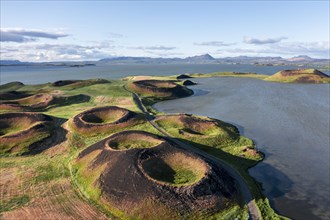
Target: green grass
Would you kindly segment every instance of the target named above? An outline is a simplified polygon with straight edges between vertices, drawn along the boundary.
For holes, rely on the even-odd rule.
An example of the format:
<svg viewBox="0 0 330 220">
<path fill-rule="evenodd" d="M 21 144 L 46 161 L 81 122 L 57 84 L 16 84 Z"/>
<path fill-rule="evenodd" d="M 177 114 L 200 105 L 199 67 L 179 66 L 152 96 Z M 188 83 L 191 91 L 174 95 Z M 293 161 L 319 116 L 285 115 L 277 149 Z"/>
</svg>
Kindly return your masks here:
<svg viewBox="0 0 330 220">
<path fill-rule="evenodd" d="M 196 182 L 198 180 L 198 176 L 190 169 L 189 169 L 182 167 L 171 167 L 167 164 L 160 160 L 156 160 L 154 161 L 149 161 L 145 162 L 144 168 L 151 177 L 159 181 L 165 182 L 170 184 L 177 185 L 188 184 Z"/>
<path fill-rule="evenodd" d="M 263 79 L 269 76 L 267 75 L 252 73 L 245 73 L 227 72 L 214 72 L 212 73 L 198 73 L 186 74 L 189 76 L 195 78 L 202 78 L 219 77 L 243 77 L 250 78 Z"/>
<path fill-rule="evenodd" d="M 22 207 L 27 204 L 30 200 L 29 196 L 25 195 L 17 197 L 15 197 L 11 198 L 8 202 L 0 200 L 0 213 L 13 210 L 18 208 Z"/>
<path fill-rule="evenodd" d="M 13 134 L 15 133 L 26 129 L 26 127 L 22 126 L 21 125 L 16 123 L 16 124 L 13 123 L 12 125 L 6 128 L 4 128 L 0 129 L 0 135 L 8 135 Z"/>
<path fill-rule="evenodd" d="M 111 141 L 109 144 L 110 147 L 116 150 L 122 150 L 138 148 L 149 148 L 153 147 L 158 143 L 149 142 L 151 141 L 141 140 L 121 140 L 119 141 Z"/>
<path fill-rule="evenodd" d="M 142 166 L 145 172 L 152 178 L 157 181 L 160 181 L 169 184 L 177 186 L 186 185 L 190 185 L 196 182 L 202 178 L 205 174 L 207 168 L 206 168 L 205 164 L 197 159 L 193 158 L 181 153 L 177 153 L 168 155 L 161 157 L 157 157 L 148 159 L 143 162 Z"/>
<path fill-rule="evenodd" d="M 40 141 L 42 141 L 50 136 L 50 133 L 45 131 L 46 132 L 37 132 L 32 135 L 34 136 L 28 136 L 20 139 L 20 141 L 15 141 L 9 142 L 1 141 L 0 146 L 0 155 L 4 156 L 9 154 L 16 155 L 20 155 L 29 151 L 29 146 Z M 11 153 L 8 152 L 12 149 L 15 148 L 15 152 Z"/>
<path fill-rule="evenodd" d="M 52 162 L 41 166 L 36 167 L 37 175 L 34 179 L 34 180 L 36 183 L 41 182 L 47 182 L 61 178 L 65 178 L 70 176 L 68 169 L 61 164 L 62 163 L 56 163 L 53 159 Z"/>
<path fill-rule="evenodd" d="M 4 92 L 10 91 L 17 90 L 23 86 L 22 83 L 18 82 L 12 82 L 8 83 L 5 84 L 1 85 L 0 86 L 0 91 L 1 93 Z"/>
</svg>

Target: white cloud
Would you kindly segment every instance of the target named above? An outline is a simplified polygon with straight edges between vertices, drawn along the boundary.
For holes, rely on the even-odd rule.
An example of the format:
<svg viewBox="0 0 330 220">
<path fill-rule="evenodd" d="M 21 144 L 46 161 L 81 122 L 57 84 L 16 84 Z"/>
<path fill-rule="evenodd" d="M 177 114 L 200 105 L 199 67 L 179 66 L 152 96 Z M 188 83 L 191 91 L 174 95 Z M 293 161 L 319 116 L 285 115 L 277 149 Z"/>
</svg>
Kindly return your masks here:
<svg viewBox="0 0 330 220">
<path fill-rule="evenodd" d="M 0 32 L 0 41 L 3 42 L 14 42 L 18 43 L 34 41 L 38 39 L 39 38 L 56 39 L 68 36 L 69 35 L 61 32 L 51 32 L 39 30 L 29 29 L 1 29 Z"/>
<path fill-rule="evenodd" d="M 1 47 L 1 59 L 18 59 L 24 61 L 52 61 L 75 60 L 95 60 L 103 58 L 109 56 L 113 55 L 113 50 L 114 46 L 109 44 L 108 42 L 101 42 L 96 44 L 92 44 L 84 46 L 76 44 L 46 44 L 34 42 L 29 44 L 3 45 Z"/>
<path fill-rule="evenodd" d="M 195 42 L 194 45 L 201 46 L 210 46 L 217 47 L 228 46 L 235 45 L 235 43 L 225 43 L 221 41 L 209 41 L 207 42 Z"/>
<path fill-rule="evenodd" d="M 261 56 L 269 55 L 280 56 L 289 56 L 306 55 L 317 58 L 330 58 L 330 43 L 328 42 L 284 42 L 282 43 L 266 45 L 262 47 L 252 47 L 254 46 L 235 48 L 228 48 L 215 51 L 218 54 L 230 55 L 230 56 L 234 55 Z"/>
<path fill-rule="evenodd" d="M 177 48 L 175 47 L 163 46 L 159 45 L 161 46 L 144 46 L 130 47 L 133 49 L 143 50 L 154 51 L 154 50 L 159 51 L 164 51 L 173 50 Z"/>
<path fill-rule="evenodd" d="M 285 39 L 287 39 L 287 37 L 272 38 L 260 39 L 248 37 L 244 37 L 243 42 L 249 44 L 261 45 L 266 44 L 272 44 L 277 43 Z"/>
</svg>

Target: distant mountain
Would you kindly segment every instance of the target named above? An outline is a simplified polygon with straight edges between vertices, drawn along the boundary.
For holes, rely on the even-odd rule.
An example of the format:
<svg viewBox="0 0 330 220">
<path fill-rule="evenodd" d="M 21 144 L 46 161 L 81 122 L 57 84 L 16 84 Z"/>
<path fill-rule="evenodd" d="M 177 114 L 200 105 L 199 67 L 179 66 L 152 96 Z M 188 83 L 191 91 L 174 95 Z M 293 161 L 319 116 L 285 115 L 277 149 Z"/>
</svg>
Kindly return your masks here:
<svg viewBox="0 0 330 220">
<path fill-rule="evenodd" d="M 29 63 L 25 62 L 22 62 L 18 60 L 0 60 L 0 64 L 1 66 L 12 65 L 25 65 Z"/>
<path fill-rule="evenodd" d="M 291 61 L 295 62 L 300 61 L 311 61 L 316 60 L 308 56 L 304 55 L 299 55 L 301 56 L 297 56 L 287 59 L 287 61 Z"/>
<path fill-rule="evenodd" d="M 163 58 L 141 57 L 132 57 L 128 56 L 114 57 L 105 58 L 98 61 L 80 61 L 46 62 L 39 63 L 35 62 L 22 62 L 18 60 L 1 60 L 0 66 L 20 66 L 24 65 L 28 66 L 32 65 L 37 66 L 56 66 L 79 67 L 98 65 L 128 64 L 249 64 L 266 66 L 279 65 L 292 65 L 301 66 L 305 65 L 320 66 L 329 66 L 330 60 L 328 59 L 317 59 L 304 55 L 297 56 L 290 58 L 286 59 L 279 56 L 271 57 L 272 56 L 260 57 L 255 57 L 243 56 L 220 58 L 215 58 L 208 54 L 204 54 L 202 55 L 192 56 L 184 58 Z"/>
<path fill-rule="evenodd" d="M 198 64 L 207 63 L 218 63 L 218 61 L 210 55 L 209 54 L 206 54 L 202 55 L 183 58 L 161 58 L 141 57 L 117 57 L 105 58 L 98 61 L 98 63 L 107 64 L 129 64 L 127 63 L 134 64 L 152 64 L 173 63 L 194 63 Z"/>
<path fill-rule="evenodd" d="M 233 57 L 221 58 L 217 60 L 224 60 L 227 62 L 233 62 L 245 64 L 250 63 L 262 63 L 275 62 L 279 62 L 286 61 L 281 57 L 268 57 L 270 56 L 264 57 L 253 57 L 243 56 L 239 56 L 237 57 Z"/>
<path fill-rule="evenodd" d="M 215 63 L 217 60 L 215 58 L 208 54 L 204 54 L 204 55 L 195 56 L 184 58 L 183 61 L 190 63 Z"/>
<path fill-rule="evenodd" d="M 0 66 L 58 66 L 77 67 L 92 66 L 96 64 L 96 62 L 94 61 L 72 61 L 54 62 L 22 62 L 18 60 L 0 60 Z"/>
</svg>

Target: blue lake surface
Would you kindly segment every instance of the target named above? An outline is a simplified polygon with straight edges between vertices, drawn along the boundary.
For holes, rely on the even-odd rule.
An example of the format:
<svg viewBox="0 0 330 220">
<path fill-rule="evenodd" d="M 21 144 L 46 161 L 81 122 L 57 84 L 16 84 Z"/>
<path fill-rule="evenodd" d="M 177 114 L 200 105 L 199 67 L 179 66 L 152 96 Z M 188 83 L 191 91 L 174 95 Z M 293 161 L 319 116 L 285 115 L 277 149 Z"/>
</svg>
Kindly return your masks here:
<svg viewBox="0 0 330 220">
<path fill-rule="evenodd" d="M 281 214 L 296 219 L 310 220 L 315 219 L 330 219 L 330 178 L 329 174 L 330 162 L 330 124 L 329 120 L 330 104 L 330 85 L 310 84 L 290 84 L 266 82 L 260 80 L 244 78 L 221 77 L 221 78 L 192 79 L 199 84 L 191 87 L 197 95 L 185 98 L 157 103 L 154 107 L 160 111 L 169 113 L 182 112 L 208 116 L 229 122 L 237 126 L 242 134 L 255 141 L 259 150 L 263 151 L 266 155 L 266 159 L 248 172 L 263 185 L 264 191 L 275 209 Z"/>
<path fill-rule="evenodd" d="M 160 64 L 156 65 L 150 64 L 136 64 L 132 65 L 101 65 L 81 67 L 62 67 L 40 66 L 0 66 L 0 84 L 2 84 L 14 81 L 19 81 L 28 84 L 37 84 L 58 81 L 56 80 L 75 79 L 106 78 L 113 79 L 119 79 L 127 76 L 140 75 L 162 75 L 166 76 L 171 75 L 187 73 L 207 73 L 221 71 L 252 72 L 270 75 L 284 69 L 293 69 L 298 68 L 293 66 L 266 66 L 244 65 L 222 64 Z"/>
</svg>

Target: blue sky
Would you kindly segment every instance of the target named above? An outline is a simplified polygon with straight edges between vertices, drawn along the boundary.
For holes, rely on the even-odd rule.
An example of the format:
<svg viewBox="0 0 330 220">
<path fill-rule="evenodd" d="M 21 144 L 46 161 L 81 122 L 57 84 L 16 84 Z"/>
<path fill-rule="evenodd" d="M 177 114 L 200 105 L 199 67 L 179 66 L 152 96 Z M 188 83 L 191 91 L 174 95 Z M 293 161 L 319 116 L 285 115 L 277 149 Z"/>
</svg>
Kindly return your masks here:
<svg viewBox="0 0 330 220">
<path fill-rule="evenodd" d="M 290 57 L 298 55 L 307 55 L 320 58 L 329 58 L 329 27 L 330 5 L 329 1 L 162 1 L 22 1 L 1 1 L 1 59 L 16 59 L 28 61 L 83 60 L 95 60 L 106 57 L 117 56 L 182 57 L 208 53 L 215 57 L 238 56 L 242 55 L 255 56 L 277 56 Z"/>
</svg>

